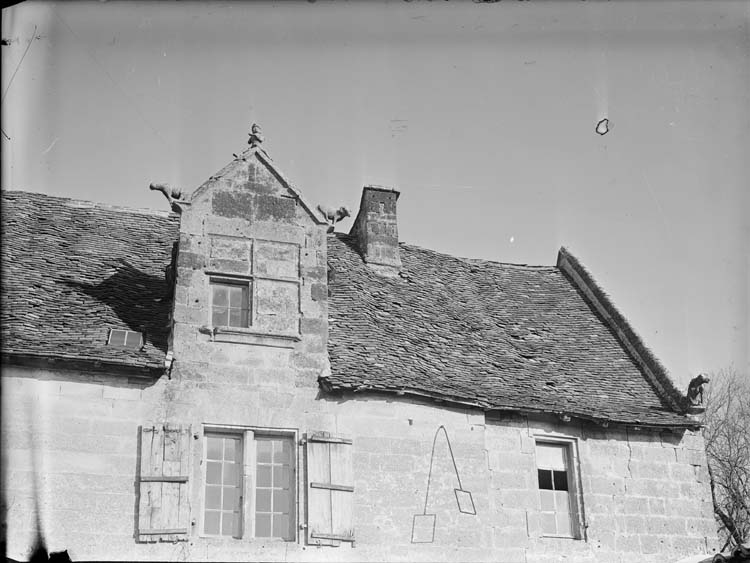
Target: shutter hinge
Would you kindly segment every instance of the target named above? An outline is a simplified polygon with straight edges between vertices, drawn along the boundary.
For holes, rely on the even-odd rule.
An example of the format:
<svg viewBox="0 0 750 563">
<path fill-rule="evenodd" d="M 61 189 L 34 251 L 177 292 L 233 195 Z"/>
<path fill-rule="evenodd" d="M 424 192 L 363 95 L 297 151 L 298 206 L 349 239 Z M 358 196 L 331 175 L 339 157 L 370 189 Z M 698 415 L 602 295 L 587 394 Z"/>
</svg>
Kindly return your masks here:
<svg viewBox="0 0 750 563">
<path fill-rule="evenodd" d="M 298 443 L 298 445 L 302 446 L 306 445 L 307 441 L 307 439 L 305 438 L 301 438 Z"/>
<path fill-rule="evenodd" d="M 311 488 L 325 489 L 332 490 L 348 492 L 354 492 L 354 487 L 352 486 L 342 485 L 336 484 L 315 482 L 311 482 L 310 485 Z"/>
</svg>

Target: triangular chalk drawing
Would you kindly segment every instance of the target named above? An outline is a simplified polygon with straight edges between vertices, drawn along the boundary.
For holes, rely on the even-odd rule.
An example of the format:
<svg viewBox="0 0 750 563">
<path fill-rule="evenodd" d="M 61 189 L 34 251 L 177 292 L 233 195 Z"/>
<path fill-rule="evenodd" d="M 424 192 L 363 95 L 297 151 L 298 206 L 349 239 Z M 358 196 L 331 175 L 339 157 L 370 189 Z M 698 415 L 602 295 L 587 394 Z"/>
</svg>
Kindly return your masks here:
<svg viewBox="0 0 750 563">
<path fill-rule="evenodd" d="M 458 483 L 459 487 L 454 490 L 455 495 L 459 512 L 472 515 L 476 515 L 476 511 L 471 492 L 463 489 L 460 478 L 455 459 L 447 432 L 444 426 L 442 425 L 437 428 L 433 441 L 427 487 L 424 506 L 423 513 L 414 515 L 413 519 L 412 530 L 411 543 L 432 543 L 434 540 L 434 536 L 437 514 L 428 514 L 427 510 L 435 451 L 435 447 L 438 435 L 442 429 L 446 440 Z"/>
</svg>

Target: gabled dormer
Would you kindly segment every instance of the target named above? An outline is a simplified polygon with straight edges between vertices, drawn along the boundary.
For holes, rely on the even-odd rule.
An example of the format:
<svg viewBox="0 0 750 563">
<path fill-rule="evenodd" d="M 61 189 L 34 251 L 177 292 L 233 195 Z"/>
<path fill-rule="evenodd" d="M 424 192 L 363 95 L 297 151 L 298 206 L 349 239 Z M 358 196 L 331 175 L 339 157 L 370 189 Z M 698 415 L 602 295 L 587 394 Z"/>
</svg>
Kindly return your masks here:
<svg viewBox="0 0 750 563">
<path fill-rule="evenodd" d="M 168 195 L 173 208 L 181 214 L 179 243 L 176 252 L 176 274 L 174 298 L 172 348 L 175 358 L 200 360 L 199 356 L 211 351 L 195 343 L 229 343 L 294 348 L 312 328 L 324 351 L 326 335 L 326 235 L 327 221 L 287 179 L 260 145 L 259 135 L 251 134 L 251 145 L 187 197 L 177 191 Z"/>
</svg>

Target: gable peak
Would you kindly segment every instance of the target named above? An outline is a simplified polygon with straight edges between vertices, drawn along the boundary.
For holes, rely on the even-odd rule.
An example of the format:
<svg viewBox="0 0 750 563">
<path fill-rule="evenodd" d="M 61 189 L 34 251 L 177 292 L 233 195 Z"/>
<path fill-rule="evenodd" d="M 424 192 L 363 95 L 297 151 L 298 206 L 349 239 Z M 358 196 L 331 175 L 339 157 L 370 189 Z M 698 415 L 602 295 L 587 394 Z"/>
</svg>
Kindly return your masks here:
<svg viewBox="0 0 750 563">
<path fill-rule="evenodd" d="M 308 202 L 300 191 L 279 168 L 272 158 L 261 145 L 265 139 L 261 127 L 256 123 L 252 124 L 248 140 L 249 147 L 239 153 L 233 153 L 233 159 L 217 172 L 213 174 L 187 197 L 188 203 L 195 202 L 201 195 L 219 182 L 224 181 L 241 183 L 247 181 L 248 171 L 252 175 L 253 167 L 261 167 L 273 176 L 280 186 L 298 201 L 316 223 L 322 225 L 328 223 L 322 213 Z"/>
</svg>

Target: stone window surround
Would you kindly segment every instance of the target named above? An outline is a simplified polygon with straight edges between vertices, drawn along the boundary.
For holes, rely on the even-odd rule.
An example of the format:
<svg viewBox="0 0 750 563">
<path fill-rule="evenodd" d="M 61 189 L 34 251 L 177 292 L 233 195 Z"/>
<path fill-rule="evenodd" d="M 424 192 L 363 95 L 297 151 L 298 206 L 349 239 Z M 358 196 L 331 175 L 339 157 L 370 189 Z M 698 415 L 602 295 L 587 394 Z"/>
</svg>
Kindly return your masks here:
<svg viewBox="0 0 750 563">
<path fill-rule="evenodd" d="M 298 303 L 299 308 L 301 303 L 301 289 L 303 284 L 300 278 L 295 279 L 253 274 L 241 274 L 229 273 L 216 270 L 205 270 L 206 288 L 205 294 L 209 296 L 209 305 L 207 313 L 207 324 L 201 327 L 200 331 L 211 335 L 211 341 L 248 344 L 256 344 L 287 347 L 291 347 L 301 339 L 298 322 L 296 333 L 272 333 L 257 329 L 254 325 L 254 316 L 256 311 L 257 295 L 257 279 L 276 281 L 297 285 Z M 212 290 L 211 285 L 214 283 L 241 284 L 245 282 L 249 288 L 248 302 L 249 312 L 248 327 L 212 326 Z M 301 319 L 301 310 L 298 310 L 298 314 Z"/>
<path fill-rule="evenodd" d="M 300 465 L 302 458 L 298 451 L 299 437 L 297 428 L 269 428 L 253 426 L 243 426 L 212 424 L 204 424 L 201 437 L 200 480 L 199 486 L 200 494 L 197 528 L 199 538 L 231 542 L 255 542 L 287 544 L 299 542 L 300 504 L 299 477 L 302 473 Z M 294 537 L 290 539 L 268 537 L 256 538 L 254 534 L 255 460 L 254 448 L 248 446 L 253 443 L 255 435 L 288 439 L 292 444 L 292 467 L 294 471 L 292 478 L 294 488 L 292 492 L 293 498 L 292 502 L 294 523 Z M 204 534 L 205 495 L 206 481 L 207 434 L 231 435 L 240 437 L 243 459 L 240 486 L 244 492 L 240 509 L 241 517 L 241 538 Z M 247 484 L 253 482 L 252 488 Z M 247 493 L 252 490 L 252 494 Z"/>
<path fill-rule="evenodd" d="M 574 532 L 573 536 L 565 535 L 556 535 L 541 533 L 541 538 L 566 539 L 577 541 L 586 541 L 586 529 L 579 456 L 578 451 L 579 438 L 560 434 L 540 433 L 534 432 L 533 437 L 535 444 L 565 445 L 569 463 L 569 474 L 568 478 L 569 494 L 572 510 Z M 534 452 L 534 466 L 538 467 L 536 459 L 536 446 Z M 538 492 L 539 489 L 538 476 L 534 480 Z M 541 504 L 538 505 L 541 514 Z M 537 501 L 541 503 L 541 496 Z"/>
</svg>

